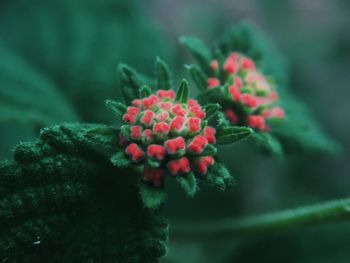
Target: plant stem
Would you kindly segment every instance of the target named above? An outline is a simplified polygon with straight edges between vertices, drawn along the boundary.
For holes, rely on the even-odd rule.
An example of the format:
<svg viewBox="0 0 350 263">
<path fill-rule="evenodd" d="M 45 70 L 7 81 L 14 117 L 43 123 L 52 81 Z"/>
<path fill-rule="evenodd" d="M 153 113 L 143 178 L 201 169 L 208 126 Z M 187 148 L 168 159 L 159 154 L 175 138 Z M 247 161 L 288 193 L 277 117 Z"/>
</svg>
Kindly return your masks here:
<svg viewBox="0 0 350 263">
<path fill-rule="evenodd" d="M 172 237 L 176 239 L 208 239 L 212 240 L 217 239 L 232 239 L 244 235 L 252 235 L 266 232 L 273 233 L 305 226 L 341 221 L 346 219 L 350 219 L 350 198 L 332 201 L 310 206 L 303 207 L 276 212 L 268 213 L 256 216 L 251 216 L 240 219 L 221 219 L 182 223 L 181 222 L 172 224 L 171 233 Z"/>
</svg>

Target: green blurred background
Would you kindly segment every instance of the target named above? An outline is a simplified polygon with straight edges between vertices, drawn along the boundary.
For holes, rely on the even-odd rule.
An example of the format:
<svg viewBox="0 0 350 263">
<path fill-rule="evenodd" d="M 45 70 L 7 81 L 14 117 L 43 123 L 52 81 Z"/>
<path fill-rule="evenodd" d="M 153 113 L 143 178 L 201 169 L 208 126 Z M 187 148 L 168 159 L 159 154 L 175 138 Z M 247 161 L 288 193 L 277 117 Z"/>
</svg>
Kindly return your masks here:
<svg viewBox="0 0 350 263">
<path fill-rule="evenodd" d="M 287 59 L 290 73 L 290 89 L 307 105 L 326 132 L 340 143 L 343 154 L 333 157 L 316 155 L 290 156 L 282 160 L 262 155 L 249 141 L 221 149 L 221 156 L 237 180 L 237 185 L 225 193 L 218 193 L 214 190 L 204 187 L 194 199 L 187 198 L 175 184 L 167 186 L 170 197 L 165 209 L 170 222 L 187 219 L 200 220 L 211 218 L 235 217 L 319 202 L 325 200 L 349 196 L 350 181 L 350 119 L 349 115 L 350 75 L 350 6 L 349 1 L 301 0 L 280 1 L 276 0 L 220 0 L 216 1 L 202 0 L 187 1 L 183 0 L 124 1 L 118 0 L 63 0 L 47 1 L 1 0 L 0 5 L 0 112 L 4 112 L 0 118 L 0 158 L 10 158 L 12 146 L 21 141 L 36 139 L 40 127 L 57 123 L 79 121 L 115 124 L 115 120 L 104 107 L 104 99 L 121 97 L 115 81 L 116 66 L 120 62 L 129 64 L 144 74 L 152 74 L 155 56 L 159 55 L 171 66 L 177 85 L 183 76 L 189 77 L 182 64 L 191 62 L 192 58 L 177 42 L 181 35 L 197 35 L 211 46 L 226 29 L 244 19 L 248 19 L 260 27 Z M 314 227 L 294 232 L 273 233 L 259 237 L 219 241 L 191 241 L 170 239 L 170 252 L 163 262 L 326 262 L 349 262 L 350 224 Z"/>
</svg>

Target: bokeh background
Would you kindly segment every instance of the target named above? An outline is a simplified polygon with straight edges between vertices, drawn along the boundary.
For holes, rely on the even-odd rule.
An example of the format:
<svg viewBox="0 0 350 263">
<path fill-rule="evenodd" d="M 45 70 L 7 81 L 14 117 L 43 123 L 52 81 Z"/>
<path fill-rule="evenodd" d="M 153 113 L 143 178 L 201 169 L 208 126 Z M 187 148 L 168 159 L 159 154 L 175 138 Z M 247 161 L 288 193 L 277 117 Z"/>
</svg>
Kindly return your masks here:
<svg viewBox="0 0 350 263">
<path fill-rule="evenodd" d="M 298 98 L 306 103 L 324 130 L 341 145 L 342 153 L 336 156 L 300 155 L 279 159 L 262 155 L 249 141 L 222 149 L 221 155 L 237 180 L 237 185 L 224 194 L 204 187 L 194 199 L 187 198 L 175 184 L 168 186 L 170 198 L 165 208 L 170 223 L 180 220 L 201 220 L 211 218 L 236 217 L 271 211 L 350 196 L 350 119 L 349 115 L 350 75 L 350 2 L 346 0 L 265 0 L 194 0 L 190 1 L 152 0 L 148 1 L 118 0 L 63 0 L 47 1 L 1 0 L 0 5 L 0 113 L 0 158 L 11 158 L 11 147 L 20 141 L 35 140 L 41 127 L 58 123 L 79 121 L 115 124 L 115 120 L 104 107 L 104 100 L 108 98 L 120 98 L 120 92 L 116 84 L 116 67 L 119 62 L 127 63 L 146 74 L 152 74 L 155 56 L 160 56 L 170 65 L 177 84 L 183 76 L 189 77 L 182 65 L 193 61 L 186 50 L 177 42 L 181 35 L 195 35 L 203 39 L 209 45 L 213 45 L 226 29 L 244 19 L 250 20 L 260 28 L 285 57 L 288 63 L 290 76 L 290 88 Z M 170 263 L 185 262 L 292 262 L 349 262 L 350 224 L 344 223 L 241 239 L 207 241 L 170 239 L 170 253 L 161 261 Z"/>
</svg>

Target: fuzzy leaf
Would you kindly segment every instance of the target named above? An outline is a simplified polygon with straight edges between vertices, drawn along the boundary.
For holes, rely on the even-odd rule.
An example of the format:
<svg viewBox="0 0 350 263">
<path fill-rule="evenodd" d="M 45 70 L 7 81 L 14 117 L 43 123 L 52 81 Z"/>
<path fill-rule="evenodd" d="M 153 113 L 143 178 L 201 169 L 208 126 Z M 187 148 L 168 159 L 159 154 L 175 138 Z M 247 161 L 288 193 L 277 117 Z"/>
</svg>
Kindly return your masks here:
<svg viewBox="0 0 350 263">
<path fill-rule="evenodd" d="M 123 151 L 119 151 L 121 152 L 118 152 L 111 157 L 111 163 L 117 167 L 124 168 L 130 167 L 132 164 L 131 160 L 126 157 L 124 152 Z"/>
<path fill-rule="evenodd" d="M 203 156 L 214 156 L 217 152 L 217 148 L 214 146 L 210 144 L 207 144 L 203 151 L 200 155 Z"/>
<path fill-rule="evenodd" d="M 180 38 L 180 42 L 186 46 L 187 47 L 198 62 L 201 67 L 206 73 L 208 76 L 211 72 L 210 64 L 211 60 L 211 53 L 208 47 L 199 39 L 195 37 L 191 36 L 184 36 Z"/>
<path fill-rule="evenodd" d="M 261 147 L 264 152 L 278 156 L 282 156 L 283 155 L 283 151 L 282 146 L 276 137 L 268 133 L 257 132 L 252 135 L 252 139 L 254 139 L 255 143 L 260 147 Z"/>
<path fill-rule="evenodd" d="M 175 101 L 181 103 L 187 103 L 188 101 L 189 92 L 188 87 L 188 82 L 184 79 L 183 79 L 180 85 L 180 87 L 178 91 L 177 92 L 176 96 Z"/>
<path fill-rule="evenodd" d="M 200 103 L 204 104 L 213 102 L 220 103 L 222 102 L 223 98 L 222 93 L 223 95 L 223 87 L 216 87 L 218 88 L 209 89 L 200 93 L 197 98 Z"/>
<path fill-rule="evenodd" d="M 139 91 L 139 97 L 142 98 L 150 96 L 152 92 L 151 93 L 151 89 L 147 86 L 145 85 L 141 87 Z"/>
<path fill-rule="evenodd" d="M 115 129 L 101 125 L 86 125 L 74 124 L 50 127 L 43 130 L 38 141 L 33 143 L 22 143 L 16 147 L 14 161 L 3 161 L 0 165 L 0 259 L 10 262 L 100 262 L 105 260 L 109 262 L 157 262 L 157 259 L 166 253 L 166 242 L 168 234 L 167 225 L 157 209 L 152 211 L 143 207 L 139 199 L 136 185 L 140 174 L 130 169 L 123 169 L 112 166 L 110 159 L 112 153 L 117 152 L 117 133 L 114 131 L 114 138 L 110 136 Z"/>
<path fill-rule="evenodd" d="M 176 179 L 183 189 L 188 196 L 192 197 L 195 195 L 199 188 L 198 187 L 198 183 L 196 178 L 193 172 L 192 172 L 182 176 L 176 176 Z"/>
<path fill-rule="evenodd" d="M 124 99 L 127 104 L 131 103 L 133 99 L 137 98 L 139 94 L 139 90 L 142 85 L 141 77 L 130 67 L 126 65 L 122 64 L 121 63 L 118 67 L 118 72 L 117 74 L 119 87 L 121 88 Z"/>
<path fill-rule="evenodd" d="M 209 103 L 211 104 L 206 104 L 204 107 L 206 115 L 206 119 L 209 121 L 216 116 L 221 108 L 220 104 L 216 103 Z"/>
<path fill-rule="evenodd" d="M 69 102 L 51 81 L 34 69 L 31 65 L 27 63 L 2 43 L 0 41 L 0 121 L 15 121 L 33 124 L 35 126 L 51 125 L 57 122 L 70 121 L 74 121 L 79 120 L 77 116 Z"/>
<path fill-rule="evenodd" d="M 207 78 L 204 72 L 196 65 L 186 65 L 186 67 L 189 71 L 192 78 L 196 85 L 199 90 L 203 91 L 207 90 L 208 85 L 207 84 Z"/>
<path fill-rule="evenodd" d="M 249 136 L 253 133 L 253 131 L 250 127 L 228 126 L 226 127 L 222 127 L 218 130 L 216 135 L 217 143 L 218 144 L 226 144 L 233 143 L 248 137 Z"/>
<path fill-rule="evenodd" d="M 127 110 L 127 106 L 124 104 L 116 101 L 110 100 L 106 100 L 105 105 L 106 103 L 106 106 L 111 112 L 120 117 L 121 117 L 125 114 Z"/>
<path fill-rule="evenodd" d="M 234 180 L 227 168 L 223 165 L 217 161 L 215 161 L 217 162 L 213 165 L 209 167 L 208 172 L 204 179 L 204 182 L 211 186 L 213 186 L 217 188 L 222 191 L 226 190 L 225 189 L 233 184 Z"/>
<path fill-rule="evenodd" d="M 164 191 L 164 190 L 160 188 L 156 188 L 145 183 L 141 182 L 140 184 L 139 182 L 139 193 L 144 206 L 150 209 L 154 209 L 159 208 L 160 205 L 163 204 L 167 197 L 167 195 Z"/>
<path fill-rule="evenodd" d="M 157 84 L 157 89 L 167 90 L 171 89 L 172 85 L 170 71 L 166 63 L 158 57 L 157 56 L 156 63 L 156 67 L 155 65 Z"/>
</svg>

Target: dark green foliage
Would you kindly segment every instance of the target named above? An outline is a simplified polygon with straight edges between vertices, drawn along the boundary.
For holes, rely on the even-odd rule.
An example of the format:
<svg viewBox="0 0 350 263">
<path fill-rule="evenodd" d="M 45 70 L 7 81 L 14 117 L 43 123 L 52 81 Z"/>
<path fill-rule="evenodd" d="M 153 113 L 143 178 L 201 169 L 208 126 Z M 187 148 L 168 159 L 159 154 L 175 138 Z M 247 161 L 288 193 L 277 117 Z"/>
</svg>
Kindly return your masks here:
<svg viewBox="0 0 350 263">
<path fill-rule="evenodd" d="M 179 89 L 176 94 L 175 101 L 179 102 L 180 103 L 187 103 L 189 95 L 189 93 L 188 82 L 184 79 L 183 79 L 179 88 Z"/>
<path fill-rule="evenodd" d="M 158 57 L 157 57 L 156 61 L 155 72 L 157 83 L 157 89 L 168 90 L 172 88 L 172 84 L 171 75 L 170 71 L 166 63 Z"/>
<path fill-rule="evenodd" d="M 214 165 L 210 167 L 208 173 L 206 177 L 205 183 L 211 186 L 213 186 L 222 191 L 223 191 L 232 185 L 234 181 L 232 176 L 225 166 L 219 162 L 217 160 Z"/>
<path fill-rule="evenodd" d="M 201 68 L 196 65 L 186 65 L 186 68 L 189 70 L 191 77 L 195 83 L 198 89 L 203 91 L 207 89 L 207 78 L 205 74 L 201 69 Z"/>
<path fill-rule="evenodd" d="M 210 64 L 212 56 L 210 51 L 208 47 L 199 39 L 195 37 L 191 36 L 184 36 L 180 38 L 180 42 L 186 46 L 191 52 L 192 54 L 196 59 L 203 70 L 208 74 L 211 72 Z"/>
<path fill-rule="evenodd" d="M 5 262 L 155 262 L 166 253 L 167 227 L 158 210 L 149 210 L 144 208 L 138 197 L 136 183 L 139 174 L 134 171 L 115 168 L 109 159 L 117 149 L 117 130 L 106 126 L 73 124 L 56 126 L 42 130 L 39 141 L 32 143 L 22 143 L 15 148 L 15 161 L 4 161 L 0 166 L 0 260 Z"/>
<path fill-rule="evenodd" d="M 177 182 L 178 182 L 188 196 L 193 197 L 199 189 L 197 179 L 194 174 L 195 173 L 191 172 L 183 176 L 180 176 L 176 177 Z"/>
<path fill-rule="evenodd" d="M 238 126 L 227 126 L 218 129 L 216 134 L 217 144 L 228 144 L 233 143 L 246 138 L 252 134 L 253 130 L 252 129 L 248 127 Z"/>
<path fill-rule="evenodd" d="M 69 102 L 58 89 L 54 83 L 49 80 L 46 76 L 42 75 L 34 68 L 1 42 L 0 45 L 0 121 L 16 121 L 33 124 L 35 126 L 40 126 L 51 125 L 57 122 L 70 121 L 74 121 L 78 119 L 77 115 Z"/>
<path fill-rule="evenodd" d="M 118 68 L 118 84 L 122 91 L 123 96 L 126 103 L 130 104 L 132 100 L 139 97 L 139 91 L 140 87 L 144 84 L 141 80 L 137 73 L 130 67 L 126 65 L 122 64 L 120 64 Z"/>
<path fill-rule="evenodd" d="M 106 100 L 106 104 L 105 102 L 107 108 L 116 115 L 120 117 L 123 116 L 123 113 L 124 115 L 127 109 L 127 106 L 122 103 L 111 100 Z"/>
</svg>

